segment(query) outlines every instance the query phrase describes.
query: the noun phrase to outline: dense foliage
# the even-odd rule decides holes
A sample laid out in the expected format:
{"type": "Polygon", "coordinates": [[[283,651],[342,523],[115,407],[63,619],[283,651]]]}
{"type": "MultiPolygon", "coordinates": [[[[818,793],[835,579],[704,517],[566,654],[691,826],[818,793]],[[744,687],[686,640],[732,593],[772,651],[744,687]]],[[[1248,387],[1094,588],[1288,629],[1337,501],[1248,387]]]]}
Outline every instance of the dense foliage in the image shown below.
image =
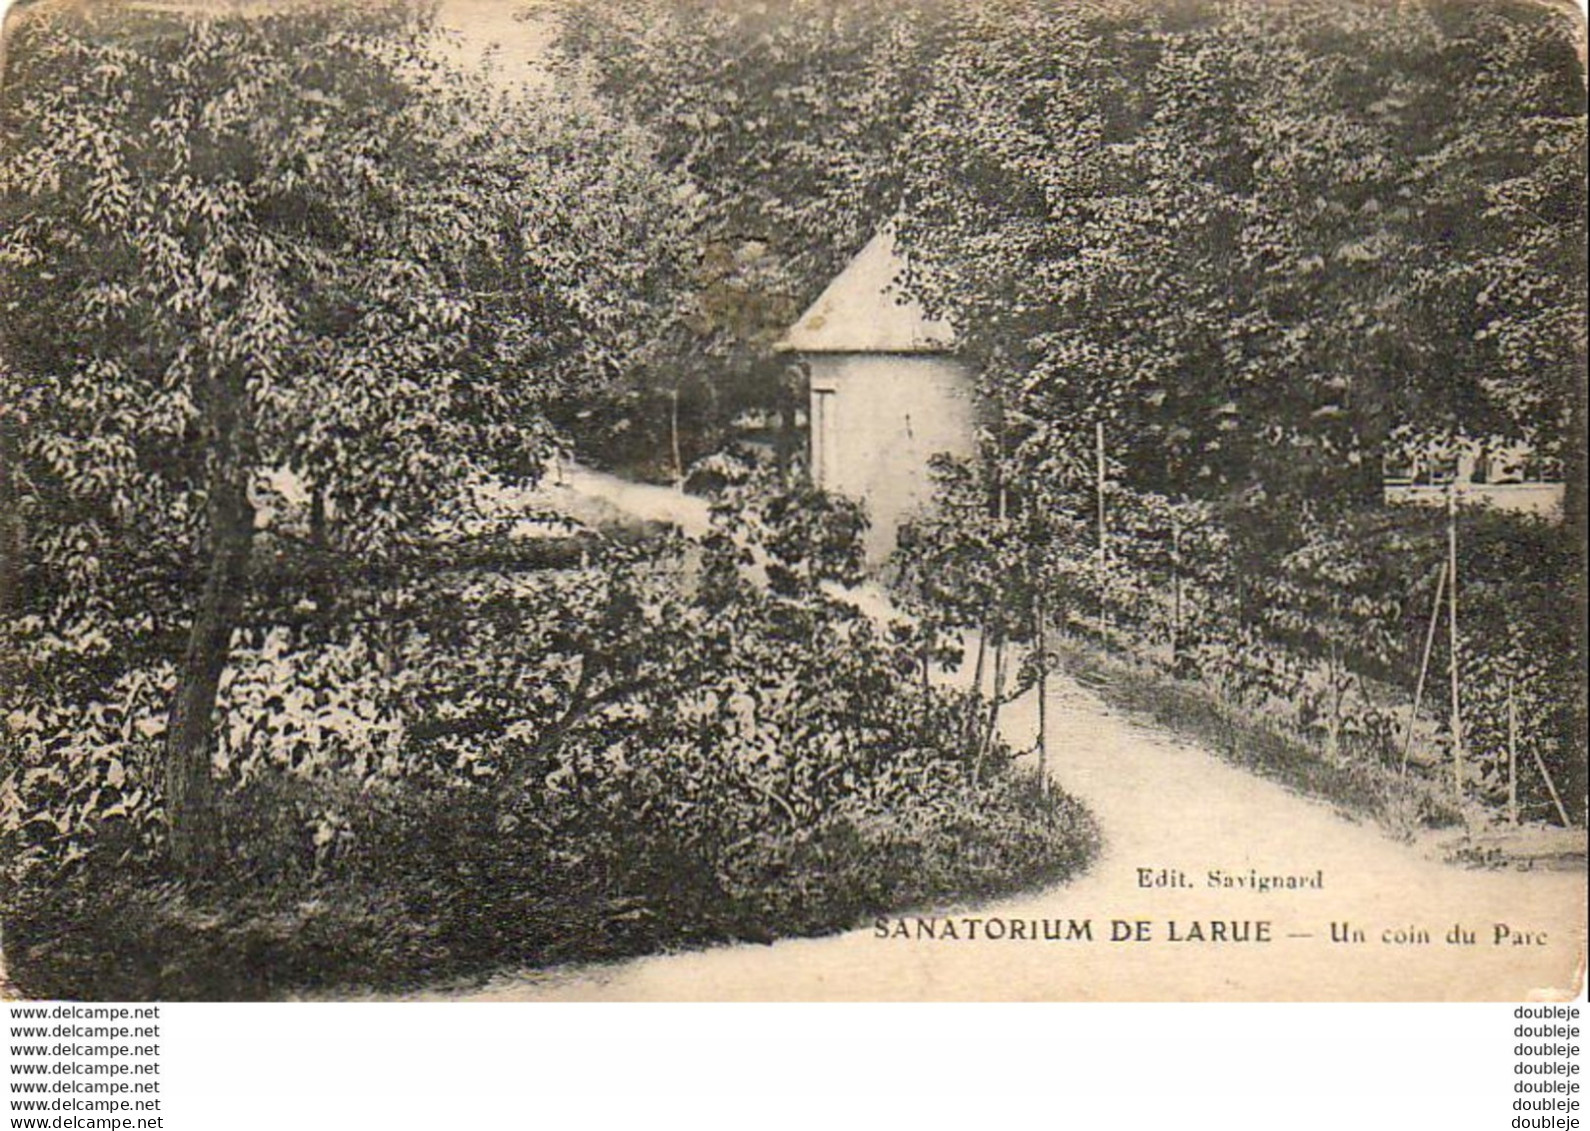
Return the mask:
{"type": "Polygon", "coordinates": [[[970,773],[954,698],[925,688],[874,622],[821,589],[856,577],[858,512],[818,493],[747,482],[719,508],[720,532],[697,544],[644,528],[604,529],[550,511],[535,485],[567,445],[570,407],[618,404],[678,318],[680,250],[693,195],[654,139],[579,96],[512,100],[442,65],[425,23],[402,7],[221,18],[153,13],[32,13],[12,31],[0,124],[1,463],[0,829],[8,973],[27,994],[104,997],[273,995],[312,984],[401,983],[501,966],[627,953],[693,940],[833,929],[873,911],[1064,876],[1087,862],[1093,831],[1075,803],[1039,791],[1000,747],[993,772],[970,773]]]}
{"type": "Polygon", "coordinates": [[[1553,594],[1584,579],[1585,152],[1582,67],[1561,17],[1540,6],[1232,1],[981,4],[567,0],[532,7],[558,40],[546,87],[516,99],[440,63],[429,26],[409,5],[226,18],[39,10],[13,22],[0,113],[0,799],[8,962],[29,992],[102,996],[270,994],[313,983],[387,981],[842,925],[867,912],[1066,876],[1087,862],[1095,835],[1077,805],[1017,768],[997,729],[999,705],[1041,675],[1051,626],[1135,655],[1173,682],[1275,723],[1333,767],[1419,783],[1417,822],[1506,801],[1510,750],[1526,817],[1585,819],[1583,647],[1553,594]],[[941,508],[912,529],[894,572],[916,621],[883,629],[838,594],[860,578],[864,509],[801,485],[794,470],[802,377],[775,342],[851,253],[889,221],[912,262],[909,289],[958,326],[987,424],[978,462],[944,465],[941,508]],[[1457,519],[1465,778],[1445,795],[1448,642],[1429,632],[1448,546],[1441,514],[1384,508],[1381,469],[1394,431],[1438,449],[1516,439],[1568,482],[1565,523],[1465,510],[1457,519]],[[584,456],[714,492],[715,530],[701,539],[568,521],[532,490],[571,444],[584,456]],[[980,629],[970,698],[934,686],[964,629],[980,629]],[[717,450],[736,429],[773,425],[775,474],[717,450]]]}
{"type": "Polygon", "coordinates": [[[835,555],[831,526],[767,493],[723,512],[706,541],[587,541],[585,564],[547,571],[507,555],[493,568],[441,568],[391,587],[344,588],[338,619],[251,632],[222,691],[222,833],[234,856],[209,884],[172,887],[163,878],[158,786],[141,777],[159,729],[170,669],[143,670],[117,684],[112,701],[88,707],[94,728],[75,742],[25,750],[25,770],[9,783],[8,951],[14,976],[29,993],[245,997],[352,982],[402,986],[430,977],[635,952],[679,943],[838,929],[881,909],[998,892],[1071,874],[1090,858],[1096,834],[1074,801],[1042,791],[1001,743],[978,759],[960,738],[963,702],[916,679],[915,656],[823,585],[857,555],[854,537],[835,555]]]}
{"type": "Polygon", "coordinates": [[[1375,499],[1386,438],[1401,423],[1433,434],[1525,438],[1551,467],[1577,459],[1583,418],[1577,386],[1585,334],[1583,83],[1571,20],[1539,5],[1179,3],[1174,5],[1024,2],[966,7],[810,0],[785,11],[723,2],[549,4],[564,22],[563,50],[599,92],[659,135],[665,158],[696,192],[694,251],[709,268],[685,290],[695,329],[759,357],[880,223],[893,219],[916,266],[914,289],[955,318],[1007,425],[1005,450],[1026,445],[1024,468],[1075,462],[1072,439],[1103,419],[1132,486],[1206,498],[1244,489],[1375,499]],[[714,317],[718,299],[739,313],[714,317]]]}
{"type": "MultiPolygon", "coordinates": [[[[911,288],[957,324],[985,406],[984,466],[957,471],[938,518],[917,530],[901,561],[926,619],[1030,637],[1035,590],[1061,614],[1142,636],[1173,671],[1267,698],[1335,756],[1348,745],[1398,764],[1443,553],[1441,529],[1419,511],[1382,511],[1383,469],[1410,440],[1440,464],[1461,445],[1527,444],[1536,472],[1567,484],[1561,524],[1475,514],[1460,523],[1460,654],[1480,796],[1496,802],[1510,726],[1530,812],[1553,817],[1535,752],[1583,820],[1585,709],[1573,674],[1585,644],[1552,609],[1554,591],[1568,587],[1584,620],[1585,113],[1576,27],[1562,13],[1529,4],[1014,3],[965,7],[805,3],[787,18],[730,4],[651,5],[637,0],[579,13],[570,49],[594,68],[599,87],[665,138],[665,149],[702,193],[703,231],[739,231],[778,217],[785,293],[809,300],[877,226],[891,220],[911,260],[911,288]],[[858,102],[855,63],[863,60],[880,93],[858,102]],[[709,82],[702,72],[726,55],[736,63],[709,82]],[[1101,460],[1107,530],[1098,530],[1101,460]]],[[[1448,708],[1446,630],[1432,655],[1422,713],[1448,708]]],[[[1450,739],[1421,721],[1419,751],[1450,739]]]]}
{"type": "Polygon", "coordinates": [[[569,381],[588,386],[645,332],[638,300],[660,255],[646,233],[666,233],[655,174],[635,140],[558,106],[510,108],[429,60],[421,27],[400,7],[388,13],[319,13],[278,18],[182,21],[132,14],[30,18],[12,36],[6,92],[4,195],[5,402],[24,421],[8,503],[25,532],[9,591],[23,617],[13,647],[57,663],[18,681],[51,700],[61,667],[94,686],[139,648],[168,656],[170,634],[186,636],[165,736],[164,785],[174,857],[201,869],[213,843],[210,721],[234,633],[246,614],[256,531],[295,494],[310,501],[309,548],[324,570],[349,559],[368,566],[399,552],[473,476],[531,481],[553,447],[544,408],[569,381]],[[612,161],[568,161],[601,145],[612,161]]]}
{"type": "MultiPolygon", "coordinates": [[[[780,294],[812,299],[839,261],[888,220],[911,257],[911,288],[957,324],[985,406],[984,465],[954,471],[939,515],[914,532],[900,566],[926,620],[989,629],[980,639],[1031,638],[1036,593],[1059,615],[1139,641],[1171,670],[1268,703],[1309,741],[1399,768],[1444,546],[1438,518],[1382,507],[1384,466],[1410,440],[1441,463],[1461,445],[1527,444],[1537,472],[1567,483],[1562,524],[1476,513],[1460,520],[1460,638],[1474,796],[1497,803],[1510,727],[1529,813],[1560,820],[1533,757],[1537,754],[1583,821],[1585,704],[1572,674],[1584,645],[1552,610],[1553,591],[1571,585],[1583,614],[1585,279],[1584,77],[1572,20],[1540,5],[1226,2],[936,5],[807,3],[786,16],[730,4],[653,5],[637,0],[577,12],[569,50],[592,67],[598,87],[664,138],[664,150],[701,191],[703,232],[782,230],[780,294]]],[[[1440,758],[1450,652],[1443,628],[1428,674],[1413,760],[1440,758]]]]}
{"type": "Polygon", "coordinates": [[[1574,625],[1561,614],[1559,578],[1577,568],[1559,526],[1542,518],[1465,509],[1456,525],[1460,551],[1458,648],[1462,768],[1456,771],[1451,727],[1449,592],[1442,577],[1450,548],[1443,510],[1340,510],[1301,503],[1294,514],[1255,502],[1220,507],[1105,484],[1104,553],[1099,551],[1098,494],[1091,490],[1034,497],[1028,513],[1001,521],[965,467],[949,466],[939,514],[915,527],[899,557],[900,582],[926,610],[949,625],[1032,639],[1035,594],[1041,594],[1052,624],[1070,635],[1071,646],[1105,646],[1188,688],[1162,684],[1158,694],[1180,698],[1199,686],[1217,711],[1271,728],[1357,790],[1360,777],[1375,786],[1366,805],[1400,832],[1455,820],[1470,801],[1496,820],[1508,816],[1514,797],[1525,820],[1583,822],[1582,759],[1577,733],[1574,625]]]}
{"type": "Polygon", "coordinates": [[[677,324],[659,348],[659,364],[631,373],[628,398],[578,429],[588,448],[615,463],[672,467],[668,419],[678,407],[677,437],[686,466],[752,422],[774,419],[782,462],[792,461],[802,376],[773,348],[800,313],[897,204],[907,115],[931,75],[942,16],[929,5],[805,0],[774,6],[678,0],[557,0],[536,5],[557,28],[562,70],[658,137],[661,164],[688,186],[689,238],[673,309],[677,324]],[[649,447],[656,455],[649,464],[637,457],[649,447]]]}
{"type": "Polygon", "coordinates": [[[920,110],[902,226],[920,269],[919,285],[958,316],[1008,428],[1001,448],[1050,480],[1089,460],[1094,424],[1104,422],[1120,474],[1132,487],[1213,499],[1247,489],[1360,503],[1377,501],[1385,438],[1399,422],[1437,434],[1520,436],[1551,457],[1569,454],[1575,383],[1584,350],[1584,129],[1582,75],[1566,23],[1540,7],[1233,3],[1150,7],[1029,4],[970,13],[920,110]]]}
{"type": "MultiPolygon", "coordinates": [[[[979,548],[985,573],[1044,591],[1061,614],[1156,655],[1166,668],[1268,706],[1329,756],[1399,765],[1446,540],[1438,514],[1385,508],[1381,489],[1393,431],[1413,434],[1447,461],[1459,443],[1525,442],[1550,474],[1566,477],[1565,522],[1465,513],[1459,529],[1460,684],[1467,686],[1468,795],[1500,804],[1511,728],[1526,807],[1535,817],[1562,820],[1534,758],[1553,776],[1574,821],[1584,821],[1584,705],[1575,674],[1584,641],[1552,606],[1557,592],[1584,587],[1585,147],[1582,68],[1564,19],[1538,6],[1193,4],[1149,7],[1032,4],[965,13],[917,116],[900,231],[915,255],[917,288],[959,321],[989,409],[981,506],[955,512],[974,520],[922,535],[937,555],[979,548]],[[990,543],[999,490],[1025,549],[990,543]]],[[[1425,710],[1449,708],[1444,634],[1425,688],[1425,710]]],[[[1420,723],[1420,750],[1446,742],[1420,723]]]]}

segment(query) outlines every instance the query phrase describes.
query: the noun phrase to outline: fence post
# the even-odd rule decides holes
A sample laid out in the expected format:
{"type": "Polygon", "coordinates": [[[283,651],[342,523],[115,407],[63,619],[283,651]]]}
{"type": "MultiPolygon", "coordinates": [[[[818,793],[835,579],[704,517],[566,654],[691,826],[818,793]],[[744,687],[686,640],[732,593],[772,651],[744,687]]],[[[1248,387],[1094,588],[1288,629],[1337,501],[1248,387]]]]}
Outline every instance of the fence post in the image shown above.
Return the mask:
{"type": "Polygon", "coordinates": [[[1461,801],[1464,781],[1463,739],[1460,698],[1460,655],[1458,609],[1458,576],[1457,511],[1456,500],[1457,478],[1456,470],[1448,487],[1448,559],[1447,570],[1450,582],[1448,587],[1451,713],[1450,723],[1453,763],[1452,769],[1454,786],[1461,801]]]}
{"type": "Polygon", "coordinates": [[[1447,574],[1447,564],[1443,562],[1440,569],[1428,628],[1402,757],[1400,773],[1405,777],[1412,745],[1417,717],[1428,672],[1435,637],[1439,624],[1447,574]]]}
{"type": "Polygon", "coordinates": [[[1107,623],[1107,602],[1106,595],[1107,583],[1106,569],[1108,557],[1107,534],[1106,489],[1107,472],[1104,422],[1101,417],[1096,423],[1095,433],[1097,526],[1097,557],[1099,568],[1099,622],[1098,627],[1101,644],[1105,643],[1107,623]]]}
{"type": "Polygon", "coordinates": [[[973,704],[969,713],[970,717],[966,730],[968,742],[978,742],[980,738],[978,726],[980,714],[975,705],[981,701],[990,626],[990,602],[985,601],[977,629],[978,640],[972,679],[973,704]]]}
{"type": "Polygon", "coordinates": [[[1005,628],[1003,614],[1001,614],[993,656],[993,682],[985,729],[982,733],[973,771],[973,783],[981,783],[983,764],[992,745],[997,729],[1002,696],[1007,676],[1005,628]]]}
{"type": "Polygon", "coordinates": [[[1572,822],[1557,790],[1554,782],[1537,748],[1532,745],[1531,752],[1536,766],[1546,785],[1552,801],[1565,828],[1572,828],[1572,822]]]}
{"type": "Polygon", "coordinates": [[[1507,693],[1507,743],[1508,765],[1508,812],[1510,825],[1516,828],[1519,822],[1516,765],[1516,751],[1517,729],[1515,683],[1513,675],[1509,675],[1507,693]]]}
{"type": "Polygon", "coordinates": [[[1180,540],[1181,534],[1179,508],[1174,501],[1171,505],[1171,556],[1170,560],[1172,591],[1172,613],[1170,641],[1172,672],[1178,671],[1181,634],[1182,600],[1182,588],[1180,554],[1180,540]]]}
{"type": "Polygon", "coordinates": [[[674,485],[676,490],[683,491],[685,477],[682,462],[682,454],[679,431],[679,389],[677,382],[670,391],[670,438],[674,475],[674,485]]]}
{"type": "Polygon", "coordinates": [[[1035,639],[1038,664],[1037,681],[1038,741],[1038,769],[1042,794],[1047,797],[1050,791],[1047,763],[1047,686],[1046,615],[1041,583],[1034,590],[1035,639]]]}

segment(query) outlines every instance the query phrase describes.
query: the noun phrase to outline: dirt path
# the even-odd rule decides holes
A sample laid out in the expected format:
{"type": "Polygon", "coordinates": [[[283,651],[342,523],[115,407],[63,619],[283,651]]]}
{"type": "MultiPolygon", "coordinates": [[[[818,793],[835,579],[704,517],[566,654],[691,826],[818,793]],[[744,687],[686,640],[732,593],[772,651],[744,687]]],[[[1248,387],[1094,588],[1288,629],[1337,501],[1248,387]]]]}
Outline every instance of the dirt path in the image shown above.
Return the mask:
{"type": "Polygon", "coordinates": [[[667,487],[630,481],[567,461],[554,482],[543,485],[547,499],[555,504],[561,498],[573,496],[596,500],[641,519],[672,524],[689,537],[700,537],[710,528],[709,505],[705,500],[667,487]]]}
{"type": "MultiPolygon", "coordinates": [[[[482,999],[739,1000],[843,999],[1272,1000],[1475,1000],[1562,997],[1579,982],[1587,933],[1584,871],[1473,871],[1434,862],[1372,828],[1352,824],[1328,808],[1229,765],[1197,746],[1118,716],[1081,685],[1062,677],[1052,680],[1048,699],[1054,778],[1095,812],[1105,837],[1103,852],[1087,874],[1070,883],[969,911],[939,908],[833,937],[724,947],[597,966],[503,976],[468,996],[482,999]],[[1270,891],[1207,886],[1210,871],[1234,875],[1319,877],[1322,886],[1270,891]],[[1146,924],[1144,941],[1111,941],[1118,921],[1146,924]],[[1268,942],[1209,941],[1218,922],[1229,935],[1268,931],[1268,942]],[[1143,886],[1148,881],[1184,873],[1187,886],[1143,886]],[[1472,944],[1445,941],[1456,925],[1472,935],[1472,944]]],[[[1037,697],[1030,693],[1005,709],[1001,730],[1017,750],[1033,745],[1037,697]]],[[[863,601],[876,616],[887,612],[886,601],[872,593],[863,601]]]]}

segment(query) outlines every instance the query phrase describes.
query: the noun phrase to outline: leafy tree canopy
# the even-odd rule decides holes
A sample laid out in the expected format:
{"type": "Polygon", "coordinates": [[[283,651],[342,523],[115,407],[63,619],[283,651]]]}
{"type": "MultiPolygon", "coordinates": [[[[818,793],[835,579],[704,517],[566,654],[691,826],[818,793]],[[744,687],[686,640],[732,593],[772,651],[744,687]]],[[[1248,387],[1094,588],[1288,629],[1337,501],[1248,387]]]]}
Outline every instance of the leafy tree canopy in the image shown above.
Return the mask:
{"type": "Polygon", "coordinates": [[[3,402],[21,426],[5,483],[25,531],[5,562],[40,617],[24,624],[71,662],[150,644],[171,653],[163,632],[186,632],[187,648],[170,723],[168,792],[174,831],[184,824],[180,782],[204,794],[210,713],[248,591],[256,529],[285,473],[313,494],[330,546],[367,561],[411,545],[473,479],[534,480],[556,441],[545,412],[558,397],[608,381],[645,342],[658,279],[670,269],[672,188],[640,136],[566,100],[513,104],[442,65],[424,21],[399,4],[380,10],[307,9],[287,15],[219,18],[126,12],[32,13],[13,30],[0,126],[0,291],[3,402]]]}
{"type": "Polygon", "coordinates": [[[962,15],[910,132],[905,239],[924,268],[917,283],[961,320],[1028,466],[1078,472],[1078,442],[1099,419],[1109,423],[1123,471],[1143,485],[1217,494],[1261,484],[1270,493],[1376,493],[1385,432],[1400,419],[1437,431],[1521,436],[1550,451],[1561,450],[1584,341],[1584,139],[1581,70],[1562,22],[1541,8],[1309,4],[1055,5],[1028,3],[962,15]]]}

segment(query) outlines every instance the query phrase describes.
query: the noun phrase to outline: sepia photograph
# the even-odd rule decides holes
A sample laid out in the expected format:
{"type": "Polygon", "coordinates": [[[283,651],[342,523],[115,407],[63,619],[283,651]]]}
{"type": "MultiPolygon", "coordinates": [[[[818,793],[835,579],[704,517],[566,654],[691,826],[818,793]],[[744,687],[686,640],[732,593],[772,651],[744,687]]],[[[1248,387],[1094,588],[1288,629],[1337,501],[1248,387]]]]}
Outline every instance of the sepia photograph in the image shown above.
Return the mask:
{"type": "Polygon", "coordinates": [[[1586,958],[1586,22],[1576,6],[1531,0],[31,0],[6,12],[0,58],[0,995],[12,1001],[518,1001],[1567,1002],[1583,996],[1586,958]]]}

